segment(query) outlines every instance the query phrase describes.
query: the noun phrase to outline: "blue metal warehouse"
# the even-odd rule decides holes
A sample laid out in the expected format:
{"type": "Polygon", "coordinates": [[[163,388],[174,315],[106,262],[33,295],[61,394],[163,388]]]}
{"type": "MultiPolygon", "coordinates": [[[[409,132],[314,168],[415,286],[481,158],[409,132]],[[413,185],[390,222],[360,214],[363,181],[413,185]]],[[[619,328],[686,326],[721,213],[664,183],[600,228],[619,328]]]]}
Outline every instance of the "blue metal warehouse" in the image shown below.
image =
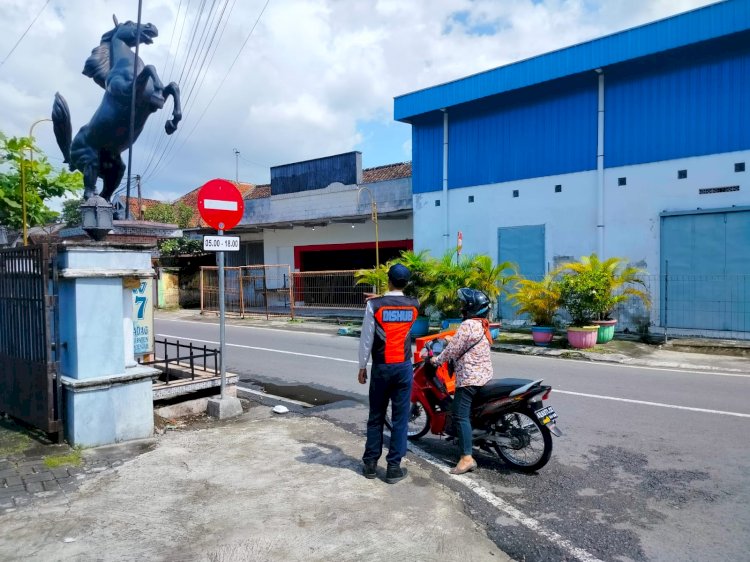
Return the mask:
{"type": "Polygon", "coordinates": [[[560,261],[594,252],[625,257],[663,279],[651,289],[662,305],[651,313],[650,322],[664,325],[665,300],[672,300],[670,327],[750,333],[750,187],[745,170],[750,151],[750,1],[730,0],[395,98],[395,119],[412,124],[413,147],[414,247],[439,253],[453,246],[457,231],[463,232],[464,249],[518,262],[526,275],[540,275],[560,261]],[[665,273],[694,277],[670,288],[663,287],[665,273]],[[731,315],[718,302],[734,302],[731,315]]]}

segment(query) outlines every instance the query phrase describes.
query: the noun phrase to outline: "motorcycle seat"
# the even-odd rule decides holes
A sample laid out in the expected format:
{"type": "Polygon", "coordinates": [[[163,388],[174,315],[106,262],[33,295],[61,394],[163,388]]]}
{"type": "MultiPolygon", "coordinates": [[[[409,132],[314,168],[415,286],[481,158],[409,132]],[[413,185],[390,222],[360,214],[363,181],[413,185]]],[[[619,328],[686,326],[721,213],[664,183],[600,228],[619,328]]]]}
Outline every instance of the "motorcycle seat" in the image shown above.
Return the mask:
{"type": "Polygon", "coordinates": [[[506,397],[514,390],[530,383],[534,381],[529,379],[511,378],[505,378],[503,379],[493,379],[481,388],[474,397],[473,404],[475,405],[499,398],[506,397]]]}

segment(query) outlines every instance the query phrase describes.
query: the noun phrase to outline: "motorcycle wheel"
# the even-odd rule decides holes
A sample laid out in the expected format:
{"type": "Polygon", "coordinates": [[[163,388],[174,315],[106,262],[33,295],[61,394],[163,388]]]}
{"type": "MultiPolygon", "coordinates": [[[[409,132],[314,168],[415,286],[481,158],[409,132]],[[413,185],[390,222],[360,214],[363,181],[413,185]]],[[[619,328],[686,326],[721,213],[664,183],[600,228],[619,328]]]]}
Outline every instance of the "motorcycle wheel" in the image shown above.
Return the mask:
{"type": "MultiPolygon", "coordinates": [[[[430,420],[423,406],[420,402],[412,402],[410,408],[410,413],[407,427],[408,427],[407,435],[409,440],[416,440],[427,434],[430,428],[430,420]]],[[[385,425],[390,432],[392,430],[391,415],[391,404],[389,403],[385,419],[385,425]]]]}
{"type": "Polygon", "coordinates": [[[547,464],[551,456],[552,450],[552,437],[548,428],[540,424],[533,412],[527,411],[515,411],[504,414],[498,421],[498,425],[502,424],[515,442],[514,446],[503,446],[496,444],[492,445],[496,453],[507,463],[519,471],[529,473],[537,471],[547,464]]]}

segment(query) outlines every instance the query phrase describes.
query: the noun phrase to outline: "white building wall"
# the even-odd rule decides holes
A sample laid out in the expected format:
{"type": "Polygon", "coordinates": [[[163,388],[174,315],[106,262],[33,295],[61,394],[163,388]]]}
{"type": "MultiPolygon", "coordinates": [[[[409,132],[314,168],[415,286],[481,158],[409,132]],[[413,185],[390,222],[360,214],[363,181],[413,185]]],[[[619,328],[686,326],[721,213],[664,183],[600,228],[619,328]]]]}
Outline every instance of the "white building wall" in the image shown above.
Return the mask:
{"type": "Polygon", "coordinates": [[[750,151],[735,152],[667,161],[605,170],[606,197],[605,202],[605,253],[609,256],[622,256],[647,268],[649,274],[660,274],[660,213],[664,211],[676,211],[700,209],[707,210],[750,205],[750,171],[734,172],[734,164],[740,162],[750,165],[750,151]],[[698,189],[739,186],[740,191],[700,195],[698,189]],[[678,170],[687,170],[687,178],[678,180],[678,170]],[[627,186],[618,186],[618,177],[626,177],[627,186]]]}
{"type": "MultiPolygon", "coordinates": [[[[265,264],[288,264],[294,269],[294,246],[300,246],[373,242],[375,238],[374,224],[370,221],[363,223],[337,223],[313,228],[305,227],[296,227],[292,229],[267,229],[263,232],[265,264]]],[[[412,240],[412,218],[394,220],[384,220],[379,220],[379,238],[380,242],[389,241],[412,240]]]]}
{"type": "MultiPolygon", "coordinates": [[[[735,173],[734,164],[741,161],[750,166],[750,150],[731,153],[681,159],[605,170],[605,257],[618,256],[645,267],[649,274],[659,274],[660,212],[667,211],[719,208],[750,205],[750,171],[735,173]],[[698,189],[740,185],[740,191],[699,196],[698,189]],[[684,169],[689,173],[687,179],[678,179],[677,172],[684,169]],[[626,177],[626,186],[618,186],[619,177],[626,177]]],[[[545,253],[548,269],[563,259],[579,257],[597,251],[597,194],[596,171],[586,172],[449,190],[449,249],[455,249],[457,232],[463,232],[463,253],[488,253],[494,260],[498,259],[498,227],[545,225],[545,253]],[[555,193],[555,185],[562,185],[562,192],[555,193]],[[513,190],[519,190],[519,197],[513,198],[513,190]],[[474,195],[474,203],[467,202],[470,195],[474,195]]],[[[413,195],[415,251],[426,249],[436,256],[442,255],[446,247],[443,232],[445,201],[437,208],[434,200],[442,200],[441,191],[413,195]]]]}

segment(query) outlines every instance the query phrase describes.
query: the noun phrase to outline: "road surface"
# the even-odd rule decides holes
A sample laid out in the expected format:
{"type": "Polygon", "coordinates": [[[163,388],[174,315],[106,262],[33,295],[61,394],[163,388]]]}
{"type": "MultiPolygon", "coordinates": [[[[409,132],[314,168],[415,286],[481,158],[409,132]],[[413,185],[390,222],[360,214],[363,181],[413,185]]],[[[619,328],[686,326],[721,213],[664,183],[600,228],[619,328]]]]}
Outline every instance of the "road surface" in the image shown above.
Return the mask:
{"type": "MultiPolygon", "coordinates": [[[[672,560],[676,561],[749,560],[750,541],[750,375],[678,371],[495,353],[493,359],[496,377],[544,378],[554,389],[548,403],[556,408],[564,437],[555,440],[552,461],[535,476],[510,472],[499,459],[479,454],[479,470],[467,476],[469,509],[488,525],[488,532],[501,548],[518,560],[672,560]]],[[[238,373],[245,384],[262,383],[270,391],[315,404],[350,398],[366,405],[368,387],[357,384],[357,339],[332,335],[227,325],[227,371],[238,373]]],[[[218,324],[156,318],[157,336],[218,345],[218,324]]],[[[440,464],[456,462],[456,446],[428,436],[417,445],[440,464]]],[[[355,420],[343,420],[364,427],[364,412],[359,411],[355,420]]]]}

